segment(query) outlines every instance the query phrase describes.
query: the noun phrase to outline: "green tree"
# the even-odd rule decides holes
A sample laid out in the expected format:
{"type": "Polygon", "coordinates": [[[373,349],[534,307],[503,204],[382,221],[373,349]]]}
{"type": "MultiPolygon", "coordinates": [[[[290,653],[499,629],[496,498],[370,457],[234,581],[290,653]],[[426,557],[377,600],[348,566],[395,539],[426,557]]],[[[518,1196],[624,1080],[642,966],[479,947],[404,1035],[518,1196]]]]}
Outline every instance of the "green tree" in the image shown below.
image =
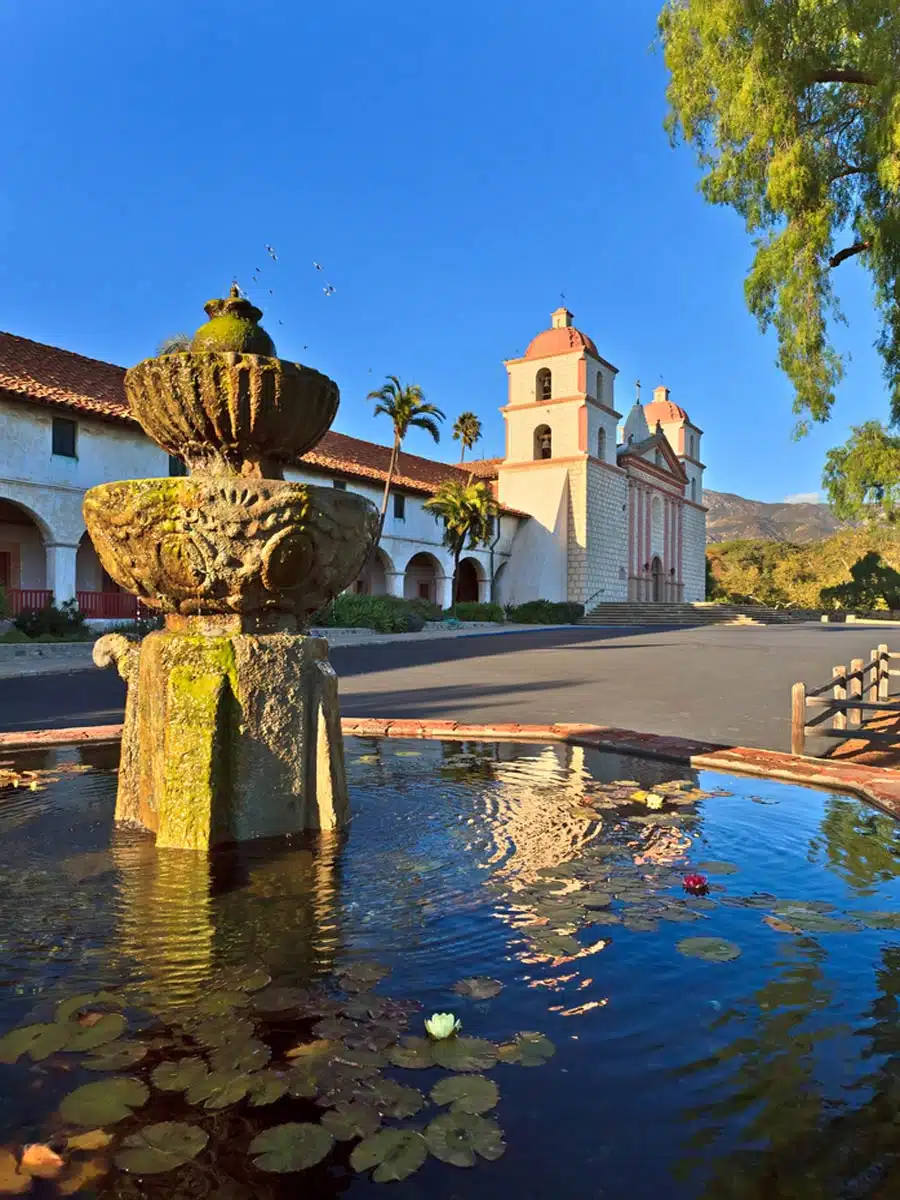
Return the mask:
{"type": "Polygon", "coordinates": [[[461,442],[460,466],[464,463],[465,452],[472,449],[482,436],[482,423],[476,414],[469,411],[460,414],[454,424],[452,433],[453,439],[461,442]]]}
{"type": "Polygon", "coordinates": [[[499,510],[497,503],[489,486],[483,482],[465,484],[458,480],[449,479],[443,482],[435,496],[425,502],[425,507],[444,523],[444,542],[453,556],[452,600],[454,611],[457,602],[459,561],[466,544],[471,549],[490,544],[493,534],[493,526],[499,510]]]}
{"type": "Polygon", "coordinates": [[[443,421],[445,414],[436,406],[427,402],[420,387],[414,384],[404,386],[397,376],[388,376],[387,381],[382,387],[368,394],[368,399],[376,401],[374,414],[389,416],[393,426],[393,440],[392,451],[382,499],[376,547],[381,538],[385,521],[391,488],[402,444],[410,428],[423,429],[430,433],[436,443],[440,440],[439,423],[443,421]]]}
{"type": "Polygon", "coordinates": [[[888,565],[876,551],[870,551],[850,567],[851,581],[822,589],[821,596],[823,604],[843,609],[900,609],[900,572],[888,565]]]}
{"type": "Polygon", "coordinates": [[[707,201],[735,208],[753,237],[756,254],[746,285],[747,304],[764,329],[774,324],[778,340],[778,362],[794,385],[798,432],[805,432],[808,419],[827,420],[844,364],[830,337],[829,323],[841,319],[832,272],[854,256],[870,274],[882,322],[878,342],[892,396],[892,420],[900,420],[900,70],[900,7],[895,0],[667,0],[658,24],[669,74],[667,127],[674,142],[680,136],[695,147],[704,175],[700,187],[707,201]]]}
{"type": "Polygon", "coordinates": [[[845,444],[828,452],[823,477],[823,484],[830,503],[839,518],[850,521],[863,519],[895,521],[900,514],[900,437],[890,435],[879,421],[871,421],[851,429],[851,436],[845,444]]]}

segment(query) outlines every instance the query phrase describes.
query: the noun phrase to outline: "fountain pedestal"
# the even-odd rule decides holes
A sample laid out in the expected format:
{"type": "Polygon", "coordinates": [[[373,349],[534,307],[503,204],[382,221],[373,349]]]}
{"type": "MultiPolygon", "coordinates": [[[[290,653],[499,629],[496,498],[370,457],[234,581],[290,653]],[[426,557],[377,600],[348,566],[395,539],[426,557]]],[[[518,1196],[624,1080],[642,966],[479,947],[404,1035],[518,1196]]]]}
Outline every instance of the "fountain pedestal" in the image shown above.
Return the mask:
{"type": "Polygon", "coordinates": [[[282,471],[322,436],[336,413],[337,386],[316,371],[241,348],[272,345],[256,323],[261,313],[236,294],[206,306],[213,318],[195,337],[194,350],[148,360],[126,373],[126,388],[134,414],[157,444],[189,463],[190,477],[117,482],[90,489],[84,501],[85,520],[100,559],[112,578],[165,616],[165,629],[148,634],[140,644],[115,633],[98,640],[93,656],[100,667],[114,664],[128,684],[116,813],[117,821],[139,824],[156,835],[158,845],[203,851],[215,845],[339,827],[349,818],[336,677],[327,659],[327,642],[302,634],[311,617],[358,575],[377,533],[377,510],[362,496],[283,480],[282,471]],[[225,347],[216,349],[224,314],[225,347]]]}

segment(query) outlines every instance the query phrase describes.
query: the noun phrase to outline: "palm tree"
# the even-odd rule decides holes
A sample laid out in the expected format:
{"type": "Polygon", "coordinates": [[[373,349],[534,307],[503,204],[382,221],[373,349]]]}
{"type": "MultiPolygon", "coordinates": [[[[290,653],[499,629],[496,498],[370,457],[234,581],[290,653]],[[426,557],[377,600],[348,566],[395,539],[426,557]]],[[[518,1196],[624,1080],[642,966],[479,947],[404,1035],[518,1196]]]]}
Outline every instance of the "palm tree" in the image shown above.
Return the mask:
{"type": "Polygon", "coordinates": [[[493,523],[499,511],[497,502],[489,486],[483,482],[462,484],[459,480],[449,479],[441,484],[435,496],[425,502],[424,507],[444,522],[444,542],[453,556],[452,603],[454,614],[457,601],[459,562],[463,550],[467,544],[470,549],[488,545],[493,535],[493,523]]]}
{"type": "Polygon", "coordinates": [[[475,413],[468,411],[461,413],[454,424],[452,433],[453,439],[461,441],[461,450],[460,465],[463,464],[466,450],[471,450],[481,437],[482,431],[481,421],[475,413]]]}
{"type": "Polygon", "coordinates": [[[188,333],[180,332],[164,337],[157,347],[156,352],[156,357],[188,351],[191,349],[192,336],[188,333]]]}
{"type": "Polygon", "coordinates": [[[402,443],[410,427],[428,430],[436,443],[440,440],[439,422],[443,421],[445,414],[436,406],[427,402],[420,387],[414,384],[404,386],[397,376],[388,376],[387,381],[380,389],[370,392],[367,398],[376,401],[375,415],[385,414],[392,420],[394,437],[390,462],[382,499],[376,547],[380,541],[386,517],[391,487],[402,443]]]}

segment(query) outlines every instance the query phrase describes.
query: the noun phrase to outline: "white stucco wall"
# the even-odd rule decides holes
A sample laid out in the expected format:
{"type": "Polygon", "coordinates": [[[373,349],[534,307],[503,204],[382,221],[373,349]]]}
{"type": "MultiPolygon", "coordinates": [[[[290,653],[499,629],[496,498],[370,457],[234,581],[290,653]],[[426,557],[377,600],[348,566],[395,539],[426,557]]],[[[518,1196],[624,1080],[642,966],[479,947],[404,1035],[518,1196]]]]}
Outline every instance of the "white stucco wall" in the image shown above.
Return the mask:
{"type": "Polygon", "coordinates": [[[11,571],[11,586],[27,589],[42,589],[46,587],[46,558],[41,534],[35,525],[26,523],[21,524],[2,521],[0,525],[0,552],[6,552],[10,555],[11,571]]]}
{"type": "Polygon", "coordinates": [[[548,369],[551,374],[551,399],[574,396],[578,393],[579,371],[579,362],[584,357],[583,352],[576,351],[571,354],[562,354],[540,359],[519,360],[507,364],[509,382],[508,403],[513,405],[535,403],[537,399],[536,381],[539,370],[548,369]]]}
{"type": "Polygon", "coordinates": [[[508,561],[504,570],[498,597],[499,602],[516,604],[535,599],[566,600],[567,594],[568,473],[566,466],[554,466],[552,462],[525,469],[500,469],[498,486],[501,503],[530,514],[532,519],[520,523],[515,532],[508,561]]]}
{"type": "Polygon", "coordinates": [[[689,602],[703,601],[705,595],[706,510],[685,502],[683,511],[682,576],[684,584],[684,601],[689,602]]]}
{"type": "Polygon", "coordinates": [[[549,426],[552,434],[552,458],[572,457],[581,453],[579,442],[579,411],[584,404],[576,399],[563,403],[535,403],[526,409],[516,409],[503,411],[507,424],[507,460],[511,462],[525,462],[535,460],[534,441],[535,431],[541,426],[549,426]]]}

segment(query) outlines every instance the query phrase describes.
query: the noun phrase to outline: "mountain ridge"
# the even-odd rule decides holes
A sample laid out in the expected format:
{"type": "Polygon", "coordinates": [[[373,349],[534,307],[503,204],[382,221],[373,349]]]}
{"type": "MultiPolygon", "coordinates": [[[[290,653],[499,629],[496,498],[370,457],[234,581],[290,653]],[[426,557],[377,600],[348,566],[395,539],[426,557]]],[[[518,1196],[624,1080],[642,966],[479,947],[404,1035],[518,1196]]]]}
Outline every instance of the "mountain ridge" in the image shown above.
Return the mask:
{"type": "Polygon", "coordinates": [[[822,541],[848,526],[847,522],[840,521],[826,504],[802,502],[798,503],[754,501],[732,493],[704,490],[704,502],[708,509],[707,526],[707,539],[711,544],[740,539],[747,539],[791,543],[806,543],[822,541]]]}

